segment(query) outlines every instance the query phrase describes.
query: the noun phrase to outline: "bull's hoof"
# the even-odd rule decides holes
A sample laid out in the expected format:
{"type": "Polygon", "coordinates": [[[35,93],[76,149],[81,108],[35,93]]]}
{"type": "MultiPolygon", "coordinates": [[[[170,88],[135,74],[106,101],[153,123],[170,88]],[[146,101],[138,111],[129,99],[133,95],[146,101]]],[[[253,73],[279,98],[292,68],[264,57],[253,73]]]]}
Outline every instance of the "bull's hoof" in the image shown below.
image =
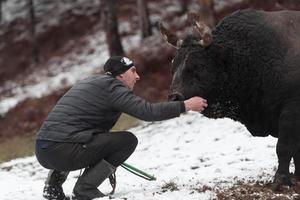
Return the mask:
{"type": "Polygon", "coordinates": [[[300,186],[300,176],[296,174],[290,174],[290,178],[293,185],[296,186],[300,186]]]}
{"type": "Polygon", "coordinates": [[[274,179],[273,183],[272,184],[272,189],[273,191],[282,192],[290,189],[290,187],[294,185],[290,177],[290,175],[280,174],[276,173],[274,179]]]}

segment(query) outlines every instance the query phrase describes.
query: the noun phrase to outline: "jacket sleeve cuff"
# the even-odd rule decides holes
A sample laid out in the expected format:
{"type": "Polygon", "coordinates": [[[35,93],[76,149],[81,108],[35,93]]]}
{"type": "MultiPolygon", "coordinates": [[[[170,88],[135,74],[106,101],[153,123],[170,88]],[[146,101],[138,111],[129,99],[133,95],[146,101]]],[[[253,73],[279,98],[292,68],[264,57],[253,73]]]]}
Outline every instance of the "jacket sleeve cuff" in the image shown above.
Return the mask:
{"type": "Polygon", "coordinates": [[[186,110],[185,106],[184,101],[181,101],[180,104],[180,111],[181,113],[186,112],[186,110]]]}

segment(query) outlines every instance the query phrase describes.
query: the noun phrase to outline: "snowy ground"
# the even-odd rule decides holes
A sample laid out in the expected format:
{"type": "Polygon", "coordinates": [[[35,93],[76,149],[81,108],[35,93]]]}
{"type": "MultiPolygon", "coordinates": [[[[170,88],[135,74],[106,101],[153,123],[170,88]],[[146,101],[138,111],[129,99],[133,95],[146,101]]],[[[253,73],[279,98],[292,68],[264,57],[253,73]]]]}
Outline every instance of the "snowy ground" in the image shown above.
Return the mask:
{"type": "MultiPolygon", "coordinates": [[[[156,176],[158,180],[150,182],[133,175],[121,168],[117,172],[117,192],[113,195],[114,199],[143,200],[152,199],[167,200],[198,199],[215,199],[215,191],[219,188],[227,187],[241,180],[246,181],[257,180],[268,181],[272,178],[277,162],[275,151],[276,139],[271,137],[261,138],[252,137],[243,125],[228,119],[208,119],[197,113],[189,113],[178,118],[162,122],[146,123],[131,130],[139,139],[139,144],[136,150],[127,162],[156,176]],[[206,185],[214,190],[205,190],[206,185]],[[168,185],[173,185],[173,187],[164,187],[168,185]]],[[[27,78],[32,83],[21,86],[16,83],[6,83],[0,90],[12,89],[11,95],[0,98],[0,114],[4,114],[20,101],[29,97],[38,97],[48,94],[64,85],[70,85],[99,69],[108,56],[103,33],[96,32],[87,38],[88,44],[85,50],[80,54],[73,53],[63,58],[54,58],[47,63],[52,67],[45,71],[37,71],[27,78]],[[92,48],[94,53],[89,53],[92,48]]],[[[18,159],[0,165],[0,200],[42,200],[42,190],[47,171],[41,167],[34,157],[18,159]]],[[[64,187],[66,193],[70,194],[80,171],[71,173],[64,187]]],[[[125,49],[130,49],[136,44],[139,38],[135,35],[122,40],[125,49]]],[[[99,188],[104,192],[108,192],[110,188],[106,183],[99,188]]],[[[8,15],[4,20],[10,20],[8,15]]],[[[6,7],[10,5],[7,0],[6,7]]],[[[23,2],[18,0],[14,2],[23,2]]]]}
{"type": "MultiPolygon", "coordinates": [[[[276,139],[271,137],[261,138],[251,136],[243,125],[228,119],[209,119],[197,113],[191,112],[174,119],[161,122],[147,123],[130,130],[140,139],[136,150],[126,162],[157,176],[157,181],[147,181],[136,176],[121,168],[117,169],[117,188],[113,198],[118,199],[138,200],[157,199],[180,200],[185,199],[194,200],[215,198],[215,190],[229,186],[241,180],[246,182],[253,180],[267,181],[271,180],[277,163],[275,151],[276,139]],[[203,186],[212,187],[212,191],[199,192],[203,186]],[[162,189],[169,184],[175,186],[162,189]]],[[[41,167],[34,157],[18,159],[0,165],[0,200],[41,200],[43,184],[47,174],[46,170],[41,167]]],[[[79,171],[71,173],[64,187],[65,193],[70,194],[79,171]]],[[[109,192],[109,186],[106,182],[99,188],[104,192],[109,192]]]]}

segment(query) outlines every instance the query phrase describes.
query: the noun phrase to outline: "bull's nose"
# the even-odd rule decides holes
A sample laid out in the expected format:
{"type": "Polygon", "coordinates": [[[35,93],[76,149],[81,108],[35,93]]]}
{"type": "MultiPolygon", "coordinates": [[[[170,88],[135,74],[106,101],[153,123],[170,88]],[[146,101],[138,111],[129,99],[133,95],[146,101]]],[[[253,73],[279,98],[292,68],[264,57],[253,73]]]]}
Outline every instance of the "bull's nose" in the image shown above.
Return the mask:
{"type": "Polygon", "coordinates": [[[179,93],[173,93],[168,96],[168,100],[173,101],[180,101],[184,100],[183,95],[179,93]]]}

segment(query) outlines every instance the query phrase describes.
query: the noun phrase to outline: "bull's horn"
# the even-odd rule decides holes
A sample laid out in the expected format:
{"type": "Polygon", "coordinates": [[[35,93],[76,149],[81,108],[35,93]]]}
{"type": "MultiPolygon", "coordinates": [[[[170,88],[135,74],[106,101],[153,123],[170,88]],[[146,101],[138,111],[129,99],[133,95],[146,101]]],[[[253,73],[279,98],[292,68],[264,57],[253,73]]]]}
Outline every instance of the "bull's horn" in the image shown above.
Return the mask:
{"type": "Polygon", "coordinates": [[[188,19],[193,25],[195,27],[197,31],[200,35],[201,39],[199,42],[203,47],[205,47],[209,46],[212,42],[212,30],[202,21],[200,21],[199,16],[195,13],[188,13],[188,19]]]}
{"type": "Polygon", "coordinates": [[[168,30],[166,28],[161,21],[159,24],[160,31],[164,40],[169,44],[176,48],[176,49],[180,48],[181,45],[183,41],[177,37],[177,35],[172,33],[168,30]]]}

